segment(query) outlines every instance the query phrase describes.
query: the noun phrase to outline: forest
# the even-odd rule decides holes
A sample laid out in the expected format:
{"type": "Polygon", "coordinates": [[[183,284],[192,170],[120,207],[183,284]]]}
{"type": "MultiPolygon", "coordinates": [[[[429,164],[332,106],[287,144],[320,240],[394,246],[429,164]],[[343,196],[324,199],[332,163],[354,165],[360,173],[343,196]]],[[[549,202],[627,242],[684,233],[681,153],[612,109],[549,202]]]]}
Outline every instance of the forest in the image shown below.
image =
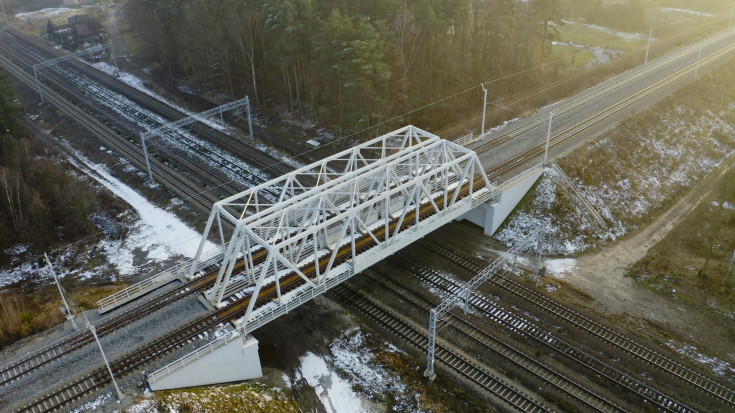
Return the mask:
{"type": "MultiPolygon", "coordinates": [[[[153,60],[160,61],[170,73],[188,78],[196,86],[223,91],[233,97],[249,94],[257,104],[282,105],[286,110],[314,118],[340,132],[365,128],[394,115],[453,93],[458,89],[538,65],[543,60],[548,42],[554,38],[561,19],[559,0],[535,0],[524,2],[509,0],[468,1],[464,0],[377,0],[363,1],[341,0],[276,0],[236,1],[128,0],[127,11],[131,26],[146,39],[158,39],[151,44],[153,60]]],[[[534,73],[524,81],[535,82],[534,73]]],[[[515,84],[508,84],[511,93],[515,84]]]]}
{"type": "MultiPolygon", "coordinates": [[[[549,59],[550,47],[565,19],[583,18],[588,22],[628,32],[648,32],[647,12],[650,1],[630,0],[611,2],[599,0],[471,0],[237,0],[128,0],[126,8],[130,26],[149,47],[147,54],[151,62],[160,63],[166,72],[200,89],[217,91],[235,99],[249,94],[262,111],[272,110],[294,114],[313,120],[341,134],[364,129],[437,100],[441,103],[419,113],[399,119],[401,124],[412,123],[434,128],[458,120],[471,109],[476,110],[481,93],[468,94],[449,100],[444,99],[488,81],[520,73],[507,80],[493,83],[491,95],[508,99],[519,93],[558,79],[558,67],[551,65],[535,70],[549,59]]],[[[716,0],[705,0],[702,7],[714,4],[716,0]]]]}
{"type": "MultiPolygon", "coordinates": [[[[50,246],[75,240],[98,230],[89,217],[102,206],[109,208],[116,203],[107,193],[96,191],[92,186],[69,173],[54,151],[27,131],[20,121],[14,92],[5,74],[0,68],[0,252],[20,243],[28,246],[31,251],[39,252],[50,246]]],[[[7,265],[8,254],[0,254],[0,265],[7,265]]]]}

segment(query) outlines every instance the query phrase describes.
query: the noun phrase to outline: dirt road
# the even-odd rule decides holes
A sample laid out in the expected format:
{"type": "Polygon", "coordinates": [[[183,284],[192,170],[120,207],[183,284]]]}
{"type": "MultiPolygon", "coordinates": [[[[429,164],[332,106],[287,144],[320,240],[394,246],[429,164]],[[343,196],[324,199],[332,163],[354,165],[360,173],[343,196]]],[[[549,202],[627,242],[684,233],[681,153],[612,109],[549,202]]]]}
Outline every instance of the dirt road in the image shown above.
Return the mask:
{"type": "Polygon", "coordinates": [[[633,316],[647,319],[668,325],[687,335],[692,333],[702,325],[697,316],[678,305],[647,289],[641,287],[631,278],[626,276],[628,268],[646,255],[649,249],[664,237],[704,199],[709,195],[716,181],[735,164],[735,155],[727,160],[704,179],[696,184],[677,202],[664,212],[653,222],[638,232],[597,253],[580,257],[575,265],[560,275],[567,282],[592,296],[598,309],[608,313],[627,313],[633,316]]]}

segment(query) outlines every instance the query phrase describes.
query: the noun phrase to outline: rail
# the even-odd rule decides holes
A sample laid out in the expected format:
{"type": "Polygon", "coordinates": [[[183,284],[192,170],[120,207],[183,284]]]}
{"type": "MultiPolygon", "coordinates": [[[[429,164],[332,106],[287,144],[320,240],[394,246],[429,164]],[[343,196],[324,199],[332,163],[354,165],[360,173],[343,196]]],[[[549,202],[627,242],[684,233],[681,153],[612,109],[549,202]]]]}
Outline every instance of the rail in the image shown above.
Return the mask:
{"type": "Polygon", "coordinates": [[[254,316],[244,324],[238,325],[238,330],[242,335],[246,335],[294,309],[335,287],[355,275],[354,269],[350,265],[347,270],[329,279],[324,283],[316,285],[316,287],[300,289],[297,293],[282,305],[272,311],[264,311],[254,316]]]}
{"type": "Polygon", "coordinates": [[[434,366],[436,335],[437,330],[440,320],[455,307],[460,306],[463,302],[465,310],[467,309],[469,297],[479,286],[492,277],[504,265],[512,260],[515,265],[515,257],[533,241],[537,241],[543,233],[543,227],[539,227],[526,237],[508,250],[500,254],[500,256],[485,268],[480,271],[469,281],[463,285],[453,294],[442,302],[436,307],[429,310],[429,318],[427,356],[427,368],[424,375],[432,380],[435,376],[434,371],[434,366]]]}
{"type": "MultiPolygon", "coordinates": [[[[305,303],[311,300],[317,296],[340,284],[355,275],[354,265],[349,265],[348,269],[329,279],[325,282],[314,287],[301,289],[276,309],[269,311],[262,311],[238,326],[240,333],[244,335],[249,333],[259,328],[305,303]]],[[[481,203],[486,202],[496,196],[499,192],[497,187],[482,192],[472,199],[471,207],[474,207],[481,203]]],[[[506,182],[511,182],[507,187],[514,185],[518,182],[541,171],[541,163],[532,167],[506,182]]],[[[371,257],[384,253],[382,248],[372,248],[355,258],[361,261],[369,261],[371,257]]],[[[462,206],[456,203],[454,206],[442,211],[442,216],[462,206]]],[[[424,221],[424,225],[428,223],[433,219],[430,218],[424,221]]]]}

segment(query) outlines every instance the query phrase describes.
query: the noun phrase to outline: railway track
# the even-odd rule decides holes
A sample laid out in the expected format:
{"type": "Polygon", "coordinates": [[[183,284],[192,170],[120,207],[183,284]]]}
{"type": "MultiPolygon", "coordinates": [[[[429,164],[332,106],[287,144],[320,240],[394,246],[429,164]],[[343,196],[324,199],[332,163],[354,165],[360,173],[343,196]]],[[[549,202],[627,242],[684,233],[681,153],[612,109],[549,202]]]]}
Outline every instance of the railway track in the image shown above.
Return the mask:
{"type": "MultiPolygon", "coordinates": [[[[115,376],[122,376],[155,358],[168,353],[203,334],[207,335],[221,325],[235,320],[245,314],[252,298],[250,293],[183,328],[169,334],[112,362],[110,366],[115,376]]],[[[350,257],[354,249],[358,254],[377,245],[375,240],[384,239],[387,231],[406,231],[415,225],[415,213],[425,218],[436,213],[436,208],[443,209],[445,205],[444,196],[439,196],[432,202],[426,202],[418,211],[413,210],[405,215],[406,220],[393,219],[388,226],[381,226],[373,232],[364,234],[354,242],[340,246],[335,258],[330,251],[319,257],[318,262],[308,263],[301,267],[299,273],[293,271],[280,277],[280,294],[286,293],[304,284],[301,273],[313,280],[329,265],[339,265],[350,257]]],[[[106,367],[100,367],[93,372],[23,407],[20,411],[41,412],[54,411],[69,405],[106,385],[110,380],[106,367]]],[[[278,292],[278,287],[274,281],[262,287],[256,299],[255,309],[269,302],[278,292]]],[[[470,188],[477,190],[478,181],[482,181],[481,176],[454,188],[449,198],[462,199],[470,195],[470,188]]]]}
{"type": "MultiPolygon", "coordinates": [[[[490,277],[490,282],[555,316],[572,324],[602,341],[659,369],[724,403],[731,407],[735,407],[735,391],[725,387],[667,357],[636,342],[614,331],[523,286],[508,277],[500,276],[490,277]]],[[[453,251],[430,241],[424,239],[417,241],[421,246],[450,262],[474,274],[483,269],[481,266],[453,251]]]]}
{"type": "MultiPolygon", "coordinates": [[[[645,89],[647,94],[643,95],[637,95],[637,100],[628,103],[624,106],[615,109],[614,108],[615,112],[611,112],[604,116],[600,115],[600,118],[595,118],[594,123],[600,122],[615,113],[627,107],[651,94],[660,89],[670,84],[684,76],[692,71],[692,65],[687,68],[681,70],[683,71],[688,69],[690,70],[677,78],[670,77],[665,80],[674,79],[661,86],[657,86],[657,89],[653,90],[645,89]]],[[[106,371],[104,371],[100,379],[100,375],[94,376],[89,376],[90,380],[85,382],[79,383],[76,388],[80,391],[84,388],[85,394],[89,391],[90,388],[99,388],[99,384],[96,384],[98,381],[103,380],[106,375],[106,371]]],[[[553,146],[556,146],[569,139],[575,135],[588,128],[592,125],[592,123],[586,126],[581,124],[575,125],[577,127],[574,131],[572,135],[566,136],[559,135],[555,136],[553,142],[553,146]]],[[[53,405],[53,403],[58,403],[60,396],[57,394],[49,397],[43,404],[45,410],[47,404],[55,406],[55,408],[66,405],[69,401],[64,402],[63,404],[59,404],[53,405]]],[[[161,352],[165,351],[171,348],[169,344],[162,344],[158,347],[155,347],[159,350],[154,355],[162,354],[161,352]]],[[[512,160],[506,163],[504,167],[508,167],[506,171],[511,169],[519,163],[512,160]]],[[[44,85],[45,95],[50,97],[53,91],[49,88],[44,85]]],[[[22,80],[27,83],[32,87],[35,85],[32,79],[29,83],[28,80],[28,74],[25,72],[26,78],[22,80]]],[[[526,158],[538,156],[539,152],[537,151],[533,153],[529,152],[526,154],[526,158]]],[[[63,100],[63,97],[56,96],[56,99],[52,101],[55,104],[60,105],[60,100],[63,100]]],[[[76,62],[73,64],[84,66],[88,70],[97,72],[96,70],[88,67],[80,62],[76,62]]],[[[76,390],[72,390],[72,387],[67,387],[65,391],[69,395],[73,394],[76,390]]],[[[729,403],[730,405],[734,405],[732,396],[728,399],[718,396],[729,403]]],[[[499,172],[494,170],[490,172],[492,176],[496,176],[503,173],[503,171],[499,172]]],[[[77,116],[71,115],[76,119],[80,120],[85,117],[77,112],[77,116]]],[[[721,51],[718,57],[727,52],[731,51],[734,48],[730,47],[724,51],[721,51]]],[[[140,164],[141,160],[139,150],[138,155],[135,162],[140,164]]],[[[112,147],[116,147],[123,146],[122,144],[118,145],[109,143],[107,145],[112,147]]],[[[207,328],[212,328],[212,325],[207,323],[202,322],[202,326],[210,326],[207,328]]],[[[183,332],[177,337],[182,337],[187,336],[188,333],[183,332]]],[[[134,152],[131,148],[130,152],[120,151],[118,148],[118,151],[130,154],[134,152]]],[[[645,360],[645,357],[638,354],[633,354],[639,357],[645,360]]],[[[101,128],[95,132],[97,134],[104,130],[101,128]]],[[[16,71],[14,74],[20,77],[19,72],[16,71]]],[[[75,400],[81,396],[77,396],[70,400],[75,400]]],[[[196,330],[196,328],[192,326],[191,331],[196,330]]],[[[129,369],[125,369],[120,371],[123,373],[129,369]]],[[[151,99],[146,94],[145,97],[147,99],[151,99]]],[[[64,109],[67,113],[71,109],[64,109]]],[[[711,58],[711,59],[706,61],[708,62],[715,59],[711,58]]],[[[86,127],[90,128],[90,126],[85,123],[86,127]]],[[[177,179],[175,178],[169,178],[175,181],[177,179]]],[[[149,359],[144,359],[141,363],[148,360],[149,359]]],[[[3,63],[7,62],[0,58],[3,63]]],[[[704,58],[703,60],[703,64],[706,63],[704,58]]],[[[136,363],[132,361],[129,363],[133,364],[136,363]]],[[[181,114],[181,118],[186,115],[181,114]]],[[[157,174],[161,175],[161,172],[157,172],[157,174]]],[[[187,189],[178,189],[184,191],[187,189]]],[[[128,140],[122,139],[123,142],[128,140]]],[[[660,85],[660,82],[656,84],[656,85],[660,85]]],[[[134,89],[132,89],[139,93],[141,93],[134,89]]],[[[210,208],[206,208],[207,212],[210,208]]],[[[189,335],[188,337],[190,338],[193,336],[189,335]]],[[[113,81],[115,79],[109,78],[113,81]]],[[[276,163],[281,164],[280,161],[276,163]]],[[[37,405],[38,407],[40,409],[40,405],[37,405]]],[[[132,359],[125,359],[128,360],[134,360],[132,359]]],[[[160,168],[164,168],[161,165],[160,168]]],[[[120,362],[125,361],[124,359],[120,362]]],[[[206,126],[205,124],[201,126],[206,126]]],[[[633,349],[629,351],[634,351],[633,349]]],[[[150,356],[151,358],[155,356],[150,356]]],[[[662,366],[661,368],[665,370],[662,366]]],[[[64,391],[62,389],[62,394],[64,391]]],[[[496,140],[492,141],[495,142],[496,140]]],[[[676,73],[682,73],[681,72],[676,73]]]]}
{"type": "MultiPolygon", "coordinates": [[[[217,168],[204,168],[201,161],[193,161],[185,153],[179,153],[173,150],[166,145],[156,145],[156,151],[165,157],[161,159],[171,159],[184,168],[193,179],[205,182],[223,183],[216,185],[218,198],[228,196],[239,192],[245,188],[241,185],[233,186],[231,176],[221,171],[228,170],[238,177],[238,184],[249,182],[254,185],[263,182],[263,179],[221,158],[187,136],[183,135],[177,139],[189,147],[189,151],[207,160],[217,168]]],[[[108,96],[103,93],[94,95],[94,100],[90,98],[82,85],[93,86],[85,79],[78,79],[72,83],[69,77],[52,71],[45,79],[45,83],[75,102],[87,112],[96,118],[113,124],[115,131],[128,141],[132,137],[136,139],[143,130],[139,122],[143,122],[158,126],[157,121],[149,118],[140,119],[138,113],[135,121],[124,115],[120,109],[114,110],[113,107],[119,103],[115,96],[108,96]],[[100,101],[109,103],[98,103],[100,101]]],[[[3,46],[1,50],[28,67],[32,66],[37,58],[30,54],[25,56],[15,53],[3,46]]],[[[75,76],[71,72],[67,76],[75,76]]]]}
{"type": "MultiPolygon", "coordinates": [[[[713,45],[727,37],[732,35],[732,31],[723,31],[698,43],[683,48],[638,70],[587,94],[579,97],[553,110],[554,114],[557,118],[573,111],[578,108],[591,103],[596,99],[644,77],[685,56],[696,53],[700,47],[707,47],[713,45]]],[[[486,152],[548,123],[548,118],[536,117],[530,121],[504,132],[491,140],[479,144],[474,149],[478,154],[486,152]]]]}
{"type": "MultiPolygon", "coordinates": [[[[129,310],[96,326],[96,332],[100,337],[119,329],[147,315],[183,298],[202,291],[213,286],[219,268],[206,268],[206,275],[183,284],[175,289],[129,310]]],[[[0,388],[30,373],[43,366],[53,362],[91,342],[94,337],[86,330],[77,333],[65,339],[44,348],[18,361],[0,369],[0,388]]]]}
{"type": "MultiPolygon", "coordinates": [[[[169,353],[204,334],[213,334],[220,327],[245,312],[249,299],[239,305],[227,307],[204,317],[193,324],[162,337],[143,348],[128,354],[110,363],[110,367],[116,376],[121,376],[155,358],[169,353]]],[[[19,411],[40,412],[56,411],[65,407],[95,391],[102,389],[110,383],[109,373],[105,367],[100,367],[91,373],[44,396],[40,399],[24,407],[19,411]]],[[[264,301],[269,297],[263,297],[264,301]]]]}
{"type": "MultiPolygon", "coordinates": [[[[230,136],[201,122],[194,122],[185,128],[193,131],[224,149],[244,159],[256,168],[274,177],[283,175],[294,170],[290,166],[264,152],[258,150],[252,146],[240,140],[234,139],[230,136]]],[[[78,60],[70,60],[60,64],[74,69],[110,89],[127,97],[133,101],[159,115],[174,121],[187,117],[188,115],[171,106],[152,97],[78,60]]],[[[43,43],[42,39],[11,30],[7,30],[11,35],[18,41],[43,53],[50,58],[64,56],[62,52],[43,43]]]]}
{"type": "MultiPolygon", "coordinates": [[[[649,86],[584,120],[550,138],[549,143],[549,149],[554,148],[574,138],[586,130],[647,97],[678,81],[696,70],[696,63],[686,67],[667,77],[649,86]]],[[[489,177],[496,177],[512,170],[544,153],[545,149],[545,142],[541,142],[524,151],[501,164],[486,171],[489,177]]],[[[735,43],[702,59],[701,65],[711,62],[735,49],[735,43]]]]}
{"type": "MultiPolygon", "coordinates": [[[[608,119],[617,113],[629,107],[651,95],[680,80],[695,71],[698,65],[694,63],[635,93],[576,124],[553,136],[549,140],[549,149],[552,149],[576,137],[588,129],[608,119]]],[[[489,177],[497,177],[506,173],[543,154],[545,150],[545,142],[541,142],[516,155],[497,166],[486,170],[489,177]]],[[[732,44],[702,59],[699,65],[705,65],[735,50],[735,44],[732,44]]],[[[485,152],[490,150],[492,146],[487,146],[485,152]]]]}
{"type": "MultiPolygon", "coordinates": [[[[154,359],[167,354],[201,337],[214,335],[216,331],[228,322],[232,322],[245,313],[252,297],[248,296],[225,307],[204,316],[184,327],[161,337],[151,343],[126,354],[110,363],[110,367],[116,377],[124,376],[137,368],[154,359]]],[[[26,412],[47,412],[58,411],[87,396],[91,393],[99,390],[110,384],[111,380],[106,367],[99,367],[92,372],[43,396],[39,399],[22,407],[19,411],[26,412]]],[[[255,309],[267,303],[276,295],[275,286],[271,284],[264,288],[256,299],[255,309]]],[[[281,287],[281,291],[285,293],[303,284],[297,280],[281,287]]]]}
{"type": "MultiPolygon", "coordinates": [[[[543,383],[547,383],[581,403],[587,409],[602,412],[625,412],[623,408],[579,383],[527,356],[518,350],[496,338],[471,322],[450,313],[442,321],[442,326],[450,326],[480,346],[506,360],[522,368],[526,373],[536,377],[543,383]]],[[[434,303],[423,297],[384,277],[379,278],[367,273],[366,276],[376,283],[382,285],[397,296],[423,310],[428,311],[439,303],[434,303]]]]}
{"type": "MultiPolygon", "coordinates": [[[[146,169],[141,149],[123,137],[92,115],[67,100],[49,86],[42,84],[44,94],[52,104],[59,108],[68,116],[82,125],[93,134],[106,146],[113,149],[120,154],[131,161],[137,168],[146,169]]],[[[156,159],[151,159],[152,167],[159,180],[167,186],[176,194],[185,199],[191,199],[195,207],[209,213],[211,206],[217,199],[211,197],[206,193],[200,193],[198,186],[194,185],[191,181],[175,171],[168,168],[156,159]]],[[[35,87],[35,79],[3,54],[0,52],[0,62],[8,72],[30,87],[35,87]]]]}
{"type": "MultiPolygon", "coordinates": [[[[550,349],[587,368],[593,373],[610,381],[639,396],[643,403],[653,403],[661,410],[674,413],[684,413],[695,412],[694,409],[620,370],[577,347],[540,328],[531,321],[508,310],[480,294],[473,294],[468,301],[474,311],[513,332],[532,339],[541,345],[550,349]]],[[[422,264],[412,263],[404,269],[410,272],[421,281],[449,294],[457,294],[462,287],[462,283],[448,277],[422,264]]],[[[408,262],[404,258],[401,263],[408,262]]]]}
{"type": "MultiPolygon", "coordinates": [[[[545,404],[528,395],[515,386],[467,356],[454,351],[444,344],[437,342],[435,353],[437,361],[449,369],[462,376],[501,399],[515,410],[526,412],[546,412],[551,411],[545,404]]],[[[346,304],[360,312],[414,347],[422,351],[426,351],[428,341],[426,332],[408,322],[376,300],[361,294],[351,288],[341,284],[331,290],[343,300],[346,304]]]]}

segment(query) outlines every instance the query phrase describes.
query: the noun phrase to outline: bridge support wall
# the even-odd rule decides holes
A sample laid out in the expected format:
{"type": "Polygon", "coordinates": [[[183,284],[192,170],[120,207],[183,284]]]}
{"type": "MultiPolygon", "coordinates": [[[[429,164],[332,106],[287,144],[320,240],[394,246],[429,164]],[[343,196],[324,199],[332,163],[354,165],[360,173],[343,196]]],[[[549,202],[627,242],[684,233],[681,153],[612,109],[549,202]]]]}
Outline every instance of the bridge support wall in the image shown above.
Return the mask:
{"type": "Polygon", "coordinates": [[[537,173],[532,174],[520,181],[514,183],[513,185],[503,189],[499,196],[495,198],[495,202],[482,204],[458,218],[458,220],[467,220],[483,228],[486,235],[493,235],[513,210],[542,174],[544,170],[540,169],[537,173]]]}
{"type": "MultiPolygon", "coordinates": [[[[250,335],[236,338],[210,352],[203,351],[198,357],[188,356],[189,362],[182,359],[176,363],[170,364],[172,371],[167,372],[165,368],[154,373],[148,380],[151,390],[157,391],[169,389],[193,387],[239,381],[262,377],[262,373],[258,350],[258,341],[250,335]]],[[[206,350],[206,346],[202,349],[206,350]]]]}

